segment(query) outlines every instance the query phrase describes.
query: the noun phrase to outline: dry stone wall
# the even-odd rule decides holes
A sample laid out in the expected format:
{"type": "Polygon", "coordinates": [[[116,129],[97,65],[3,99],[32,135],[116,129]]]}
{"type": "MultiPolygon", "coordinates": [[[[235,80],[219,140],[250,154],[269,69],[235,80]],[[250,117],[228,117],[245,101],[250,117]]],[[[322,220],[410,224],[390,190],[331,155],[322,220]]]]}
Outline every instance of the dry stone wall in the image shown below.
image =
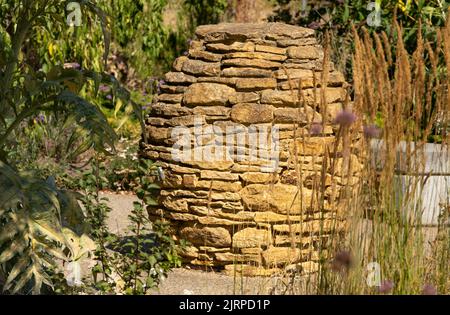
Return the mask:
{"type": "MultiPolygon", "coordinates": [[[[321,102],[321,92],[324,51],[315,38],[313,30],[279,23],[225,24],[200,26],[187,54],[175,60],[172,71],[166,74],[158,96],[146,121],[147,143],[142,143],[142,156],[160,162],[164,176],[159,201],[161,206],[149,208],[152,218],[164,218],[172,223],[173,231],[177,238],[189,241],[191,245],[183,253],[187,264],[216,267],[232,272],[239,264],[247,274],[269,274],[282,268],[300,268],[306,272],[316,271],[320,248],[325,249],[331,234],[339,231],[342,225],[328,198],[336,193],[331,181],[337,181],[338,193],[340,181],[339,166],[333,167],[335,176],[320,176],[321,170],[329,171],[330,166],[323,163],[327,151],[332,151],[337,128],[333,123],[334,115],[341,110],[345,94],[343,75],[328,65],[328,78],[324,85],[325,99],[321,102]],[[322,194],[325,199],[316,197],[314,187],[320,181],[326,189],[322,194]],[[180,158],[181,147],[187,155],[180,158]],[[258,138],[262,133],[268,140],[258,138]],[[210,154],[205,158],[205,150],[210,154]]],[[[358,158],[352,154],[352,173],[358,174],[358,158]]],[[[343,159],[336,158],[337,164],[343,159]]]]}

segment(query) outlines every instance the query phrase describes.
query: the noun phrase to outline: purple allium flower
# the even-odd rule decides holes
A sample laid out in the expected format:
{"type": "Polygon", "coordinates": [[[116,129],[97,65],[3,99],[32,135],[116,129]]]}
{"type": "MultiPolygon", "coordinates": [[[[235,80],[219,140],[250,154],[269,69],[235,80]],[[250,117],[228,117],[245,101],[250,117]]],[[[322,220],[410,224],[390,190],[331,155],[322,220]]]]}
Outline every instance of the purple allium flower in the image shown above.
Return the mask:
{"type": "Polygon", "coordinates": [[[343,110],[337,114],[335,119],[335,123],[340,125],[343,126],[349,126],[355,122],[357,118],[355,114],[348,110],[343,110]]]}
{"type": "Polygon", "coordinates": [[[45,116],[43,114],[39,114],[36,118],[35,121],[40,123],[44,123],[45,121],[45,116]]]}
{"type": "Polygon", "coordinates": [[[394,283],[390,280],[384,280],[381,284],[378,290],[379,290],[380,293],[385,294],[390,293],[394,287],[394,283]]]}
{"type": "Polygon", "coordinates": [[[308,29],[309,28],[316,30],[320,28],[321,26],[321,25],[318,21],[314,21],[312,22],[308,25],[308,29]]]}
{"type": "Polygon", "coordinates": [[[188,51],[184,51],[183,54],[185,56],[187,56],[189,54],[188,51]]]}
{"type": "Polygon", "coordinates": [[[103,85],[103,84],[99,86],[99,90],[102,92],[108,92],[110,89],[110,87],[106,85],[103,85]]]}
{"type": "Polygon", "coordinates": [[[158,87],[160,87],[160,86],[165,84],[165,81],[161,79],[161,80],[158,81],[158,87]]]}
{"type": "Polygon", "coordinates": [[[313,122],[310,128],[310,134],[313,135],[317,135],[321,134],[323,129],[322,124],[317,122],[313,122]]]}
{"type": "Polygon", "coordinates": [[[438,295],[437,290],[433,285],[429,284],[425,284],[422,289],[422,295],[438,295]]]}
{"type": "Polygon", "coordinates": [[[346,272],[351,268],[353,264],[353,260],[352,256],[350,252],[343,250],[345,251],[341,251],[337,252],[332,262],[331,267],[333,271],[338,272],[342,272],[342,271],[346,272]]]}
{"type": "Polygon", "coordinates": [[[111,100],[112,100],[113,96],[112,98],[112,95],[108,94],[107,96],[106,94],[106,99],[111,100]]]}
{"type": "Polygon", "coordinates": [[[379,128],[375,125],[369,125],[363,127],[364,135],[368,138],[379,138],[381,134],[381,129],[379,128]]]}
{"type": "Polygon", "coordinates": [[[66,69],[79,69],[81,67],[79,63],[73,62],[71,63],[64,63],[63,67],[66,69]]]}

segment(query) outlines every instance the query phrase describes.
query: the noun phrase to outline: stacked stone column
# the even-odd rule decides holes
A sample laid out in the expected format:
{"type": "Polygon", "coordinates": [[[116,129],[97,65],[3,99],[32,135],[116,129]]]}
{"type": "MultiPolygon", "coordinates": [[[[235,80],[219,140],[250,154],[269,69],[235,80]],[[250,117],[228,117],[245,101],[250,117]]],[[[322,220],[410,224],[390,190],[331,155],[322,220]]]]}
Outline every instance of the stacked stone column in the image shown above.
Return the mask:
{"type": "MultiPolygon", "coordinates": [[[[326,253],[329,238],[340,231],[342,225],[330,201],[331,196],[338,194],[343,178],[339,165],[343,159],[337,158],[332,170],[323,160],[334,148],[337,127],[333,123],[334,115],[341,110],[345,95],[343,75],[328,64],[327,82],[322,83],[324,51],[315,38],[313,30],[279,23],[262,23],[258,24],[230,24],[208,25],[199,27],[186,55],[175,60],[172,71],[166,74],[159,94],[146,121],[148,141],[142,144],[142,155],[160,163],[165,174],[159,199],[160,206],[148,209],[152,218],[163,218],[171,222],[175,237],[189,241],[190,245],[183,253],[186,264],[215,267],[231,272],[242,270],[248,274],[269,274],[287,267],[299,268],[305,272],[315,272],[321,253],[326,253]],[[192,148],[191,153],[181,158],[173,148],[192,148]],[[211,160],[205,157],[204,149],[211,153],[224,158],[211,160]],[[267,147],[258,136],[263,130],[268,136],[267,147]],[[326,85],[324,97],[321,102],[322,84],[326,85]]],[[[351,154],[351,176],[357,176],[359,165],[356,155],[351,154]]]]}

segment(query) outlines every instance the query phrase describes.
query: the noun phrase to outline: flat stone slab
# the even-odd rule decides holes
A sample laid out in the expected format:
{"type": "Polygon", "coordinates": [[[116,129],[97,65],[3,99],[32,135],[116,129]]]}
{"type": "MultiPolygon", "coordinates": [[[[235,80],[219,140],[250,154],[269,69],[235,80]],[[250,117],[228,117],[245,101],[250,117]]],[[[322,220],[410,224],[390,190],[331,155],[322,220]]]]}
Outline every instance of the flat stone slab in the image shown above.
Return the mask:
{"type": "Polygon", "coordinates": [[[217,42],[229,40],[238,40],[243,41],[253,39],[297,39],[310,37],[314,36],[314,30],[302,27],[284,24],[282,23],[222,23],[215,25],[204,25],[197,28],[196,34],[198,38],[207,40],[207,41],[212,42],[217,41],[217,42]]]}

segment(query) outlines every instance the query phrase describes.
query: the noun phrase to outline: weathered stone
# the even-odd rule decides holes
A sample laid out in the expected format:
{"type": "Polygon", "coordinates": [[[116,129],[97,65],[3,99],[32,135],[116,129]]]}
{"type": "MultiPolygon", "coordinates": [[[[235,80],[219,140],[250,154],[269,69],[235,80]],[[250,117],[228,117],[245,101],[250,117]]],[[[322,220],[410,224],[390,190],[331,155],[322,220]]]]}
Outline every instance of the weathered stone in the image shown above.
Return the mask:
{"type": "Polygon", "coordinates": [[[210,216],[207,216],[203,217],[197,217],[198,222],[204,225],[208,225],[227,226],[240,226],[240,225],[244,226],[255,225],[253,222],[239,221],[233,221],[231,220],[218,218],[210,216]]]}
{"type": "MultiPolygon", "coordinates": [[[[295,79],[302,79],[302,82],[312,81],[313,77],[313,71],[309,70],[301,69],[281,69],[276,71],[275,72],[275,78],[280,79],[278,80],[295,79]]],[[[298,84],[297,86],[294,85],[295,88],[298,88],[298,84]]]]}
{"type": "Polygon", "coordinates": [[[342,226],[341,222],[330,219],[324,220],[313,220],[296,224],[290,224],[273,225],[274,232],[279,233],[293,233],[303,235],[315,234],[324,233],[331,233],[334,229],[339,230],[342,226]]]}
{"type": "Polygon", "coordinates": [[[159,102],[170,103],[180,103],[183,98],[183,94],[159,94],[157,98],[157,99],[159,102]]]}
{"type": "Polygon", "coordinates": [[[250,262],[261,263],[261,256],[257,254],[243,254],[223,253],[216,253],[215,256],[216,259],[221,262],[250,262]]]}
{"type": "Polygon", "coordinates": [[[296,105],[298,102],[298,98],[297,94],[293,94],[289,91],[263,90],[261,96],[261,103],[265,104],[282,105],[296,105]]]}
{"type": "Polygon", "coordinates": [[[168,85],[164,84],[160,86],[161,91],[167,93],[171,93],[175,94],[182,93],[186,90],[186,86],[170,85],[168,85]]]}
{"type": "Polygon", "coordinates": [[[167,123],[168,124],[175,127],[178,126],[195,126],[193,125],[198,124],[202,125],[206,123],[205,118],[205,117],[198,115],[187,115],[185,116],[181,116],[170,119],[167,123]]]}
{"type": "Polygon", "coordinates": [[[180,251],[180,255],[186,258],[188,258],[193,259],[198,257],[198,250],[196,247],[192,246],[186,246],[188,247],[181,248],[180,251]]]}
{"type": "Polygon", "coordinates": [[[162,202],[162,205],[167,209],[177,212],[188,212],[189,210],[188,205],[186,200],[180,199],[175,199],[168,197],[169,198],[165,198],[162,202]]]}
{"type": "Polygon", "coordinates": [[[231,117],[232,121],[245,124],[250,124],[271,122],[273,119],[273,110],[272,106],[258,104],[248,103],[241,104],[234,105],[231,111],[231,117]]]}
{"type": "MultiPolygon", "coordinates": [[[[256,212],[255,215],[255,222],[262,223],[283,223],[289,220],[287,216],[283,214],[279,214],[271,211],[267,211],[265,212],[256,212]]],[[[289,217],[290,220],[294,219],[294,215],[289,217]]]]}
{"type": "Polygon", "coordinates": [[[265,89],[276,88],[277,87],[277,83],[276,79],[268,78],[239,78],[236,82],[236,88],[239,90],[244,90],[249,91],[265,89]]]}
{"type": "Polygon", "coordinates": [[[183,175],[183,182],[182,182],[184,187],[196,187],[197,181],[197,176],[196,176],[192,174],[187,174],[183,175]]]}
{"type": "Polygon", "coordinates": [[[308,37],[310,38],[294,39],[281,39],[277,40],[277,44],[281,47],[298,46],[305,46],[316,45],[317,43],[317,41],[315,37],[308,37]]]}
{"type": "Polygon", "coordinates": [[[263,251],[263,249],[259,247],[256,247],[252,248],[241,248],[240,251],[241,253],[246,254],[258,255],[262,253],[263,251]]]}
{"type": "Polygon", "coordinates": [[[274,54],[262,52],[234,52],[236,53],[231,53],[224,55],[223,59],[240,58],[257,59],[261,59],[273,61],[277,61],[281,62],[285,60],[286,60],[287,57],[283,55],[274,54]]]}
{"type": "Polygon", "coordinates": [[[224,105],[228,103],[230,98],[236,94],[235,90],[225,85],[213,83],[198,83],[190,85],[184,95],[184,101],[186,104],[191,106],[196,105],[224,105]]]}
{"type": "Polygon", "coordinates": [[[289,265],[285,267],[285,271],[289,272],[293,272],[297,274],[301,274],[304,275],[314,273],[318,271],[319,269],[319,263],[311,261],[305,261],[307,262],[298,263],[289,265]]]}
{"type": "Polygon", "coordinates": [[[304,124],[310,122],[321,122],[322,118],[320,114],[316,112],[309,106],[306,106],[299,109],[297,108],[278,108],[274,110],[274,118],[275,122],[282,123],[293,123],[295,122],[304,124]]]}
{"type": "Polygon", "coordinates": [[[231,68],[226,68],[222,70],[222,75],[226,77],[255,77],[259,78],[270,77],[273,75],[272,71],[263,69],[255,68],[248,68],[242,67],[244,68],[229,67],[231,68]]]}
{"type": "Polygon", "coordinates": [[[199,246],[199,250],[202,252],[213,253],[219,253],[228,252],[231,250],[228,248],[217,248],[209,246],[199,246]]]}
{"type": "Polygon", "coordinates": [[[287,49],[287,53],[290,58],[305,59],[316,59],[323,58],[323,50],[320,48],[316,46],[304,46],[302,47],[290,47],[287,49]]]}
{"type": "Polygon", "coordinates": [[[149,117],[146,119],[146,123],[147,125],[156,126],[162,127],[163,126],[167,123],[168,120],[163,118],[155,117],[149,117]]]}
{"type": "Polygon", "coordinates": [[[239,191],[242,187],[240,182],[227,182],[215,180],[209,181],[205,180],[201,180],[197,182],[196,187],[197,188],[210,189],[214,190],[223,191],[235,192],[239,191]]]}
{"type": "Polygon", "coordinates": [[[234,58],[236,59],[231,59],[223,60],[222,63],[225,66],[249,67],[253,67],[267,69],[277,69],[281,67],[281,63],[272,61],[269,61],[261,59],[252,59],[238,58],[234,58]]]}
{"type": "Polygon", "coordinates": [[[273,174],[268,173],[252,172],[248,172],[241,175],[240,176],[244,183],[247,184],[264,184],[269,183],[272,181],[276,181],[276,176],[275,178],[273,174]]]}
{"type": "MultiPolygon", "coordinates": [[[[290,91],[265,90],[261,92],[261,103],[271,104],[275,105],[298,106],[299,102],[299,94],[297,89],[293,93],[290,91]]],[[[333,103],[342,100],[344,91],[340,88],[325,88],[325,103],[333,103]]],[[[320,90],[317,90],[318,94],[314,98],[314,89],[306,89],[302,91],[302,100],[308,105],[320,104],[320,90]]]]}
{"type": "Polygon", "coordinates": [[[222,172],[214,171],[204,170],[200,172],[200,178],[203,179],[211,179],[226,180],[235,181],[239,180],[239,176],[237,174],[233,174],[229,172],[222,172]]]}
{"type": "Polygon", "coordinates": [[[185,167],[178,165],[173,164],[169,164],[168,166],[173,172],[177,173],[181,173],[192,174],[199,173],[200,171],[196,169],[192,168],[185,167]]]}
{"type": "Polygon", "coordinates": [[[202,169],[213,170],[217,170],[222,171],[231,169],[234,163],[233,161],[213,161],[215,162],[201,161],[190,160],[188,161],[183,161],[184,164],[186,164],[202,169]]]}
{"type": "Polygon", "coordinates": [[[262,45],[256,45],[255,47],[255,51],[260,52],[265,52],[274,54],[285,55],[286,53],[286,49],[272,46],[262,45]]]}
{"type": "Polygon", "coordinates": [[[276,184],[271,187],[266,185],[258,184],[253,184],[247,186],[242,189],[241,194],[245,208],[252,211],[272,211],[278,213],[284,214],[288,213],[293,214],[297,214],[302,212],[302,210],[307,209],[311,202],[312,195],[312,191],[305,188],[300,192],[296,186],[281,184],[276,184]]]}
{"type": "Polygon", "coordinates": [[[257,102],[260,98],[259,94],[254,92],[236,92],[236,94],[232,97],[230,97],[230,100],[229,100],[231,104],[257,102]]]}
{"type": "Polygon", "coordinates": [[[195,50],[200,51],[204,49],[204,41],[200,40],[191,40],[189,45],[189,49],[191,50],[195,50]]]}
{"type": "Polygon", "coordinates": [[[329,240],[329,236],[316,236],[312,235],[308,236],[303,236],[284,234],[278,234],[280,235],[275,235],[274,244],[279,245],[291,246],[294,243],[296,247],[304,249],[316,244],[315,248],[316,247],[323,247],[321,248],[327,247],[327,243],[329,240]]]}
{"type": "Polygon", "coordinates": [[[170,72],[166,73],[164,78],[166,82],[173,83],[177,83],[181,84],[182,83],[187,84],[196,82],[197,79],[193,76],[187,75],[182,72],[170,72]]]}
{"type": "Polygon", "coordinates": [[[211,44],[207,44],[206,47],[209,50],[217,52],[244,52],[248,51],[249,52],[254,51],[255,44],[247,42],[246,43],[240,42],[235,42],[230,45],[222,44],[223,43],[211,44]]]}
{"type": "Polygon", "coordinates": [[[213,83],[224,84],[230,86],[235,86],[237,78],[221,77],[200,77],[196,79],[199,82],[206,82],[213,83]]]}
{"type": "Polygon", "coordinates": [[[167,128],[160,128],[152,126],[147,126],[146,128],[149,140],[150,141],[153,143],[161,143],[169,137],[169,129],[167,128]]]}
{"type": "Polygon", "coordinates": [[[292,143],[290,146],[290,150],[291,154],[295,154],[295,147],[296,147],[298,155],[312,155],[317,156],[324,155],[328,147],[331,153],[336,140],[334,137],[309,137],[304,139],[300,139],[296,141],[296,144],[292,143]]]}
{"type": "Polygon", "coordinates": [[[217,76],[220,72],[220,63],[216,63],[206,62],[199,60],[193,60],[189,59],[184,62],[182,67],[182,71],[191,74],[205,76],[217,76]]]}
{"type": "Polygon", "coordinates": [[[189,60],[189,58],[185,56],[181,56],[176,59],[175,60],[172,67],[174,70],[179,72],[182,71],[183,64],[188,60],[189,60]]]}
{"type": "Polygon", "coordinates": [[[221,54],[217,54],[206,51],[198,50],[189,50],[189,57],[190,57],[194,59],[201,59],[207,61],[217,62],[221,60],[222,59],[222,55],[221,54]]]}
{"type": "Polygon", "coordinates": [[[233,244],[231,245],[235,248],[248,248],[265,246],[269,246],[272,242],[272,236],[269,230],[263,229],[249,228],[245,228],[234,234],[232,240],[233,244]]]}
{"type": "Polygon", "coordinates": [[[193,244],[198,245],[217,247],[218,248],[223,247],[227,247],[231,245],[231,237],[229,232],[225,228],[219,227],[184,227],[180,232],[180,236],[193,244]]]}
{"type": "Polygon", "coordinates": [[[150,111],[151,115],[154,115],[158,117],[173,117],[185,115],[189,115],[191,112],[190,108],[182,107],[178,104],[175,105],[171,104],[158,103],[150,107],[150,111]]]}
{"type": "Polygon", "coordinates": [[[198,106],[193,109],[193,113],[196,115],[217,116],[222,116],[226,118],[230,117],[231,108],[226,107],[222,106],[198,106]]]}
{"type": "Polygon", "coordinates": [[[302,261],[304,258],[300,249],[296,248],[286,247],[270,247],[262,253],[263,260],[266,266],[279,266],[296,263],[302,261]]]}
{"type": "Polygon", "coordinates": [[[269,39],[273,39],[277,40],[286,38],[287,39],[293,39],[306,38],[314,36],[315,31],[311,29],[302,27],[295,26],[287,24],[279,23],[268,23],[268,29],[266,29],[266,34],[265,38],[269,39]]]}
{"type": "Polygon", "coordinates": [[[253,39],[253,40],[260,39],[295,39],[309,37],[314,35],[314,30],[280,23],[222,23],[217,25],[204,25],[197,28],[196,35],[203,40],[213,42],[221,42],[233,40],[245,41],[253,39]]]}

